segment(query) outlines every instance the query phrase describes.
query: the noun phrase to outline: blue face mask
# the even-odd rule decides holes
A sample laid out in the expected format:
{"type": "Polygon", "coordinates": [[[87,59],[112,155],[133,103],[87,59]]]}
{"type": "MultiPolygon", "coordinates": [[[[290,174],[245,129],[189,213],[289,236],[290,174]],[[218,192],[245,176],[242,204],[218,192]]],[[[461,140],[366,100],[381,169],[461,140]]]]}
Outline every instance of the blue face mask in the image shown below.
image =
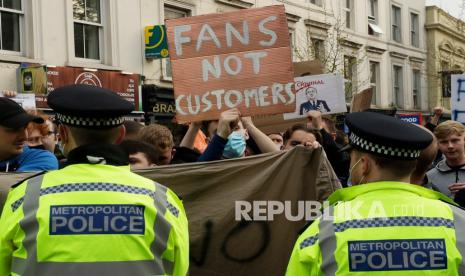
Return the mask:
{"type": "Polygon", "coordinates": [[[234,131],[228,136],[228,140],[223,152],[223,157],[227,159],[240,157],[244,154],[246,147],[246,142],[244,137],[242,133],[237,131],[234,131]]]}

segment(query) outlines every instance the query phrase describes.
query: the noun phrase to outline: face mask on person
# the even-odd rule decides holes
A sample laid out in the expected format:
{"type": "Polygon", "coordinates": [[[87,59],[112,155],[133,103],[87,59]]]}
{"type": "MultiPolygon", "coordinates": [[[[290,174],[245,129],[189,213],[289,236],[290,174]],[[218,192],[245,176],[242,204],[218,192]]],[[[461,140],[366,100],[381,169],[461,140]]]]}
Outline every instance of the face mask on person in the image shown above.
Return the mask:
{"type": "Polygon", "coordinates": [[[246,147],[246,142],[243,134],[239,131],[234,131],[228,136],[228,140],[225,146],[223,153],[223,157],[227,159],[240,157],[244,154],[246,147]]]}
{"type": "Polygon", "coordinates": [[[45,150],[45,148],[43,144],[41,145],[33,146],[29,146],[30,149],[36,149],[45,150]]]}
{"type": "MultiPolygon", "coordinates": [[[[360,158],[350,169],[349,171],[349,175],[347,183],[347,186],[353,186],[352,179],[352,172],[354,168],[358,165],[361,160],[360,158]]],[[[357,185],[359,185],[363,180],[365,176],[364,175],[357,185]]]]}

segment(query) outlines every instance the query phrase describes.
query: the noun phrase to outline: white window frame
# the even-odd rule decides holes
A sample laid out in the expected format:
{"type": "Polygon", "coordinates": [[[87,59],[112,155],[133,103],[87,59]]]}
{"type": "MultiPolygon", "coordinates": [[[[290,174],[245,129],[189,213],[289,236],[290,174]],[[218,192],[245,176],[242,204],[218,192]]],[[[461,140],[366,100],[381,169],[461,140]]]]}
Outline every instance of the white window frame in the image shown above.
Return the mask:
{"type": "Polygon", "coordinates": [[[80,58],[75,56],[74,33],[74,22],[79,22],[79,20],[74,20],[73,8],[73,4],[71,0],[67,0],[65,3],[66,7],[67,38],[68,44],[68,60],[66,65],[76,67],[88,67],[107,70],[122,70],[119,67],[119,47],[117,35],[117,30],[118,14],[116,8],[116,1],[112,0],[100,0],[100,23],[102,27],[99,33],[99,50],[100,58],[99,60],[93,59],[80,58]]]}
{"type": "MultiPolygon", "coordinates": [[[[104,14],[103,9],[104,9],[103,5],[106,4],[101,0],[96,0],[101,2],[100,3],[99,8],[100,6],[100,23],[96,23],[83,20],[80,20],[74,19],[74,9],[73,12],[73,18],[72,16],[73,22],[73,55],[76,60],[81,62],[98,63],[103,63],[104,59],[104,46],[103,48],[104,40],[104,14]],[[84,25],[94,26],[98,27],[98,36],[99,42],[98,40],[99,46],[98,44],[99,52],[99,57],[100,58],[96,59],[77,57],[75,51],[75,43],[74,24],[76,23],[84,25]]],[[[85,54],[85,50],[84,48],[84,52],[85,54]]],[[[84,4],[86,3],[85,1],[84,4]]]]}
{"type": "Polygon", "coordinates": [[[288,27],[289,33],[289,44],[291,51],[292,60],[295,62],[297,59],[296,51],[297,53],[298,51],[296,43],[296,33],[294,28],[288,27]]]}
{"type": "Polygon", "coordinates": [[[391,37],[393,41],[400,43],[402,43],[403,39],[402,38],[402,8],[399,6],[392,4],[391,7],[391,37]],[[399,11],[399,18],[398,16],[399,22],[396,22],[396,14],[395,9],[399,11]],[[395,26],[398,31],[398,41],[396,38],[395,31],[394,33],[394,28],[395,26]]]}
{"type": "Polygon", "coordinates": [[[326,57],[326,49],[325,40],[323,39],[312,37],[311,40],[313,51],[313,57],[316,59],[320,58],[320,61],[324,62],[321,60],[321,58],[325,59],[326,57]],[[320,56],[321,53],[324,56],[320,56]],[[323,48],[319,48],[318,45],[321,47],[323,48]]]}
{"type": "Polygon", "coordinates": [[[308,2],[314,5],[318,5],[316,6],[322,7],[322,1],[320,0],[307,0],[308,2]]]}
{"type": "MultiPolygon", "coordinates": [[[[166,8],[178,11],[185,13],[186,17],[193,16],[194,14],[194,6],[177,2],[167,1],[160,1],[160,8],[162,15],[161,14],[162,21],[161,19],[162,24],[164,24],[165,18],[165,8],[166,8]]],[[[173,81],[172,76],[168,75],[168,63],[170,59],[168,58],[163,58],[165,59],[161,59],[161,70],[162,68],[161,80],[164,81],[172,82],[173,81]]]]}
{"type": "Polygon", "coordinates": [[[345,22],[345,27],[346,29],[355,30],[354,9],[354,0],[342,0],[344,1],[343,3],[342,10],[344,14],[345,22]],[[347,4],[348,2],[350,7],[347,7],[347,4]],[[347,18],[347,14],[349,14],[349,18],[347,18]],[[349,28],[348,26],[349,23],[349,28]]]}
{"type": "Polygon", "coordinates": [[[375,60],[371,60],[369,61],[370,79],[370,84],[374,91],[373,92],[372,104],[376,106],[380,104],[379,103],[380,95],[378,95],[380,90],[380,61],[375,60]],[[374,65],[375,70],[374,74],[375,82],[372,82],[373,73],[372,70],[372,65],[374,65]]]}
{"type": "MultiPolygon", "coordinates": [[[[0,7],[0,12],[7,12],[14,13],[19,15],[19,33],[20,31],[19,38],[20,39],[19,46],[19,51],[4,50],[0,48],[0,53],[0,54],[4,55],[17,56],[23,56],[25,53],[25,44],[24,42],[26,37],[25,32],[25,4],[26,4],[24,0],[21,0],[21,10],[12,9],[0,7]]],[[[0,22],[0,33],[2,29],[1,22],[0,20],[0,22]]],[[[4,38],[0,38],[0,46],[1,48],[1,39],[3,39],[4,38]]]]}
{"type": "Polygon", "coordinates": [[[368,21],[371,23],[377,24],[378,20],[378,0],[367,0],[368,2],[367,12],[368,16],[368,21]],[[373,12],[372,14],[372,10],[373,8],[373,12]]]}
{"type": "Polygon", "coordinates": [[[421,71],[418,69],[413,69],[412,72],[412,92],[413,108],[416,109],[420,109],[421,111],[421,71]],[[416,96],[416,100],[415,102],[415,98],[416,96]]]}
{"type": "Polygon", "coordinates": [[[410,40],[411,46],[416,47],[420,47],[420,23],[419,25],[420,18],[419,14],[414,12],[410,12],[410,40]],[[416,31],[415,29],[415,25],[413,21],[414,16],[416,16],[416,31]]]}
{"type": "Polygon", "coordinates": [[[344,55],[343,58],[344,73],[345,85],[344,93],[346,98],[346,101],[350,101],[356,91],[356,86],[357,82],[356,78],[358,68],[357,67],[357,59],[355,56],[349,55],[344,55]],[[350,70],[350,76],[346,73],[346,69],[350,70]],[[346,90],[349,83],[350,85],[350,91],[346,90]],[[347,59],[349,63],[347,67],[346,65],[346,61],[347,59]],[[351,79],[346,79],[346,75],[349,78],[351,79]],[[348,92],[350,93],[345,93],[348,92]]]}
{"type": "Polygon", "coordinates": [[[397,106],[401,108],[404,108],[404,80],[403,71],[404,67],[402,65],[394,64],[392,68],[393,72],[393,82],[392,80],[393,88],[393,101],[396,105],[397,106]],[[400,72],[400,74],[399,75],[397,70],[398,68],[400,72]],[[400,77],[399,79],[396,77],[400,77]]]}

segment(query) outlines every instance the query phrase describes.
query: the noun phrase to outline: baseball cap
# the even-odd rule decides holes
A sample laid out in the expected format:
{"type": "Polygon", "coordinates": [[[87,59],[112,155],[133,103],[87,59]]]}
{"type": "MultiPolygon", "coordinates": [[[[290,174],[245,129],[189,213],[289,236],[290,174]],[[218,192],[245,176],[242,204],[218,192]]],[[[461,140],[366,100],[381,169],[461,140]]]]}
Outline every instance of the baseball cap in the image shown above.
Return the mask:
{"type": "Polygon", "coordinates": [[[24,127],[30,122],[34,122],[40,124],[44,123],[44,120],[42,118],[28,114],[19,104],[12,100],[4,97],[0,97],[0,125],[5,127],[14,129],[24,127]]]}

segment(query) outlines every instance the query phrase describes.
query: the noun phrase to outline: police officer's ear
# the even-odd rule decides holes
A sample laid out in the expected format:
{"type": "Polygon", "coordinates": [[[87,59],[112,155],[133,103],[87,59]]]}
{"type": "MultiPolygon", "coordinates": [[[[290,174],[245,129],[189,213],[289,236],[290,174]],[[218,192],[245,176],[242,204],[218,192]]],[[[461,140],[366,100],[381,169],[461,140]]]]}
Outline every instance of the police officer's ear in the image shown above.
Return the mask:
{"type": "Polygon", "coordinates": [[[367,176],[373,169],[374,164],[375,164],[373,159],[372,159],[370,155],[366,154],[362,154],[361,158],[360,156],[361,162],[361,166],[362,174],[363,176],[367,176]]]}
{"type": "Polygon", "coordinates": [[[117,139],[116,140],[115,144],[120,144],[124,139],[126,135],[126,130],[124,125],[120,125],[119,128],[119,134],[117,139]]]}

